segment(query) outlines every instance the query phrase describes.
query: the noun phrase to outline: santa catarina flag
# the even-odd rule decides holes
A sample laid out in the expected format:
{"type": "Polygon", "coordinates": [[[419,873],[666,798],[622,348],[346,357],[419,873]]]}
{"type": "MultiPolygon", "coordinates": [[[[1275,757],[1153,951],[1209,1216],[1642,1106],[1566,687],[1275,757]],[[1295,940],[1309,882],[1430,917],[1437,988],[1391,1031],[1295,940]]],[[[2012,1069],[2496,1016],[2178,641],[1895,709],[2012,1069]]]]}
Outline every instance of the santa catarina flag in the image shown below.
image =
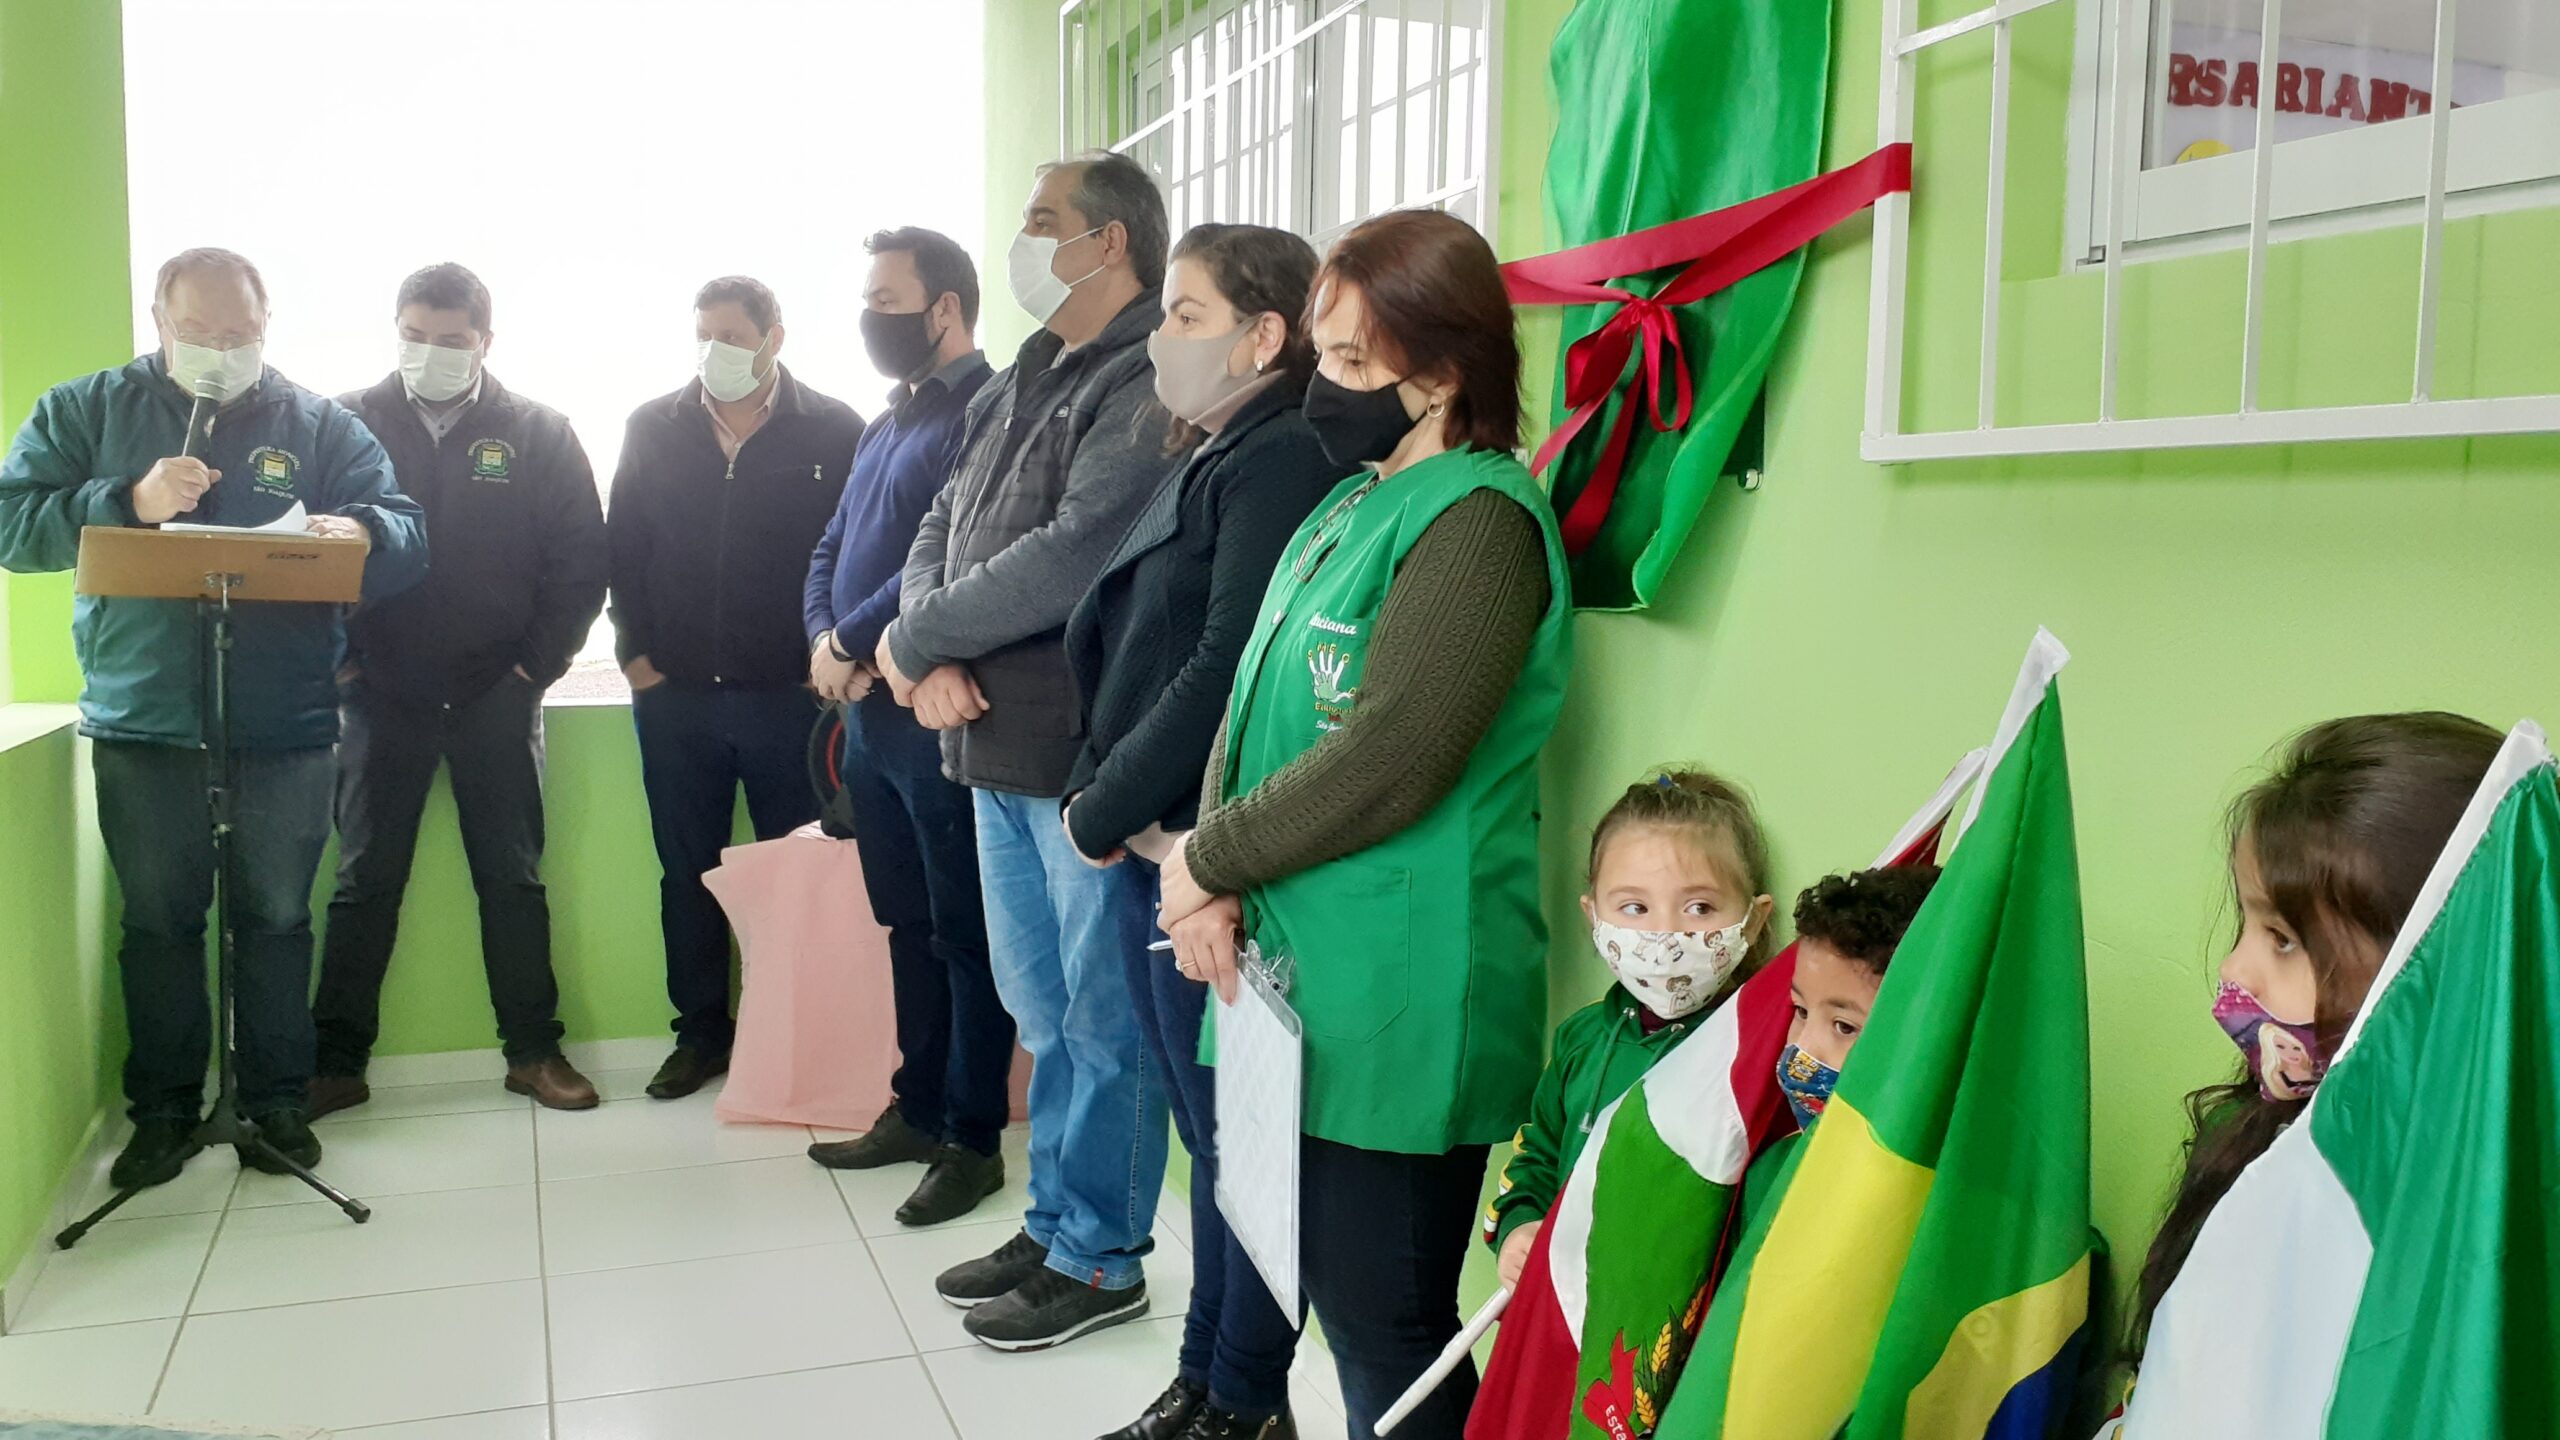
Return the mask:
{"type": "Polygon", "coordinates": [[[1822,1119],[1788,1158],[1783,1186],[1748,1227],[1707,1313],[1688,1368],[1657,1433],[1678,1440],[2019,1440],[2051,1434],[2070,1397],[2090,1288],[2088,1008],[2072,810],[2056,675],[2068,654],[2040,631],[1998,730],[1973,822],[1901,944],[1822,1119]]]}
{"type": "Polygon", "coordinates": [[[2552,752],[2539,726],[2518,724],[2443,851],[2308,1109],[2239,1179],[2213,1212],[2157,1312],[2123,1430],[2126,1440],[2245,1434],[2255,1440],[2470,1440],[2549,1435],[2560,1420],[2560,800],[2552,752]]]}
{"type": "MultiPolygon", "coordinates": [[[[1788,947],[1600,1118],[1531,1253],[1468,1422],[1468,1440],[1560,1440],[1560,1436],[1625,1438],[1652,1430],[1701,1322],[1737,1188],[1753,1156],[1796,1127],[1774,1076],[1792,1015],[1793,946],[1788,947]]],[[[1931,862],[1953,805],[1980,771],[1986,751],[1970,753],[1878,858],[1877,865],[1931,862]]]]}

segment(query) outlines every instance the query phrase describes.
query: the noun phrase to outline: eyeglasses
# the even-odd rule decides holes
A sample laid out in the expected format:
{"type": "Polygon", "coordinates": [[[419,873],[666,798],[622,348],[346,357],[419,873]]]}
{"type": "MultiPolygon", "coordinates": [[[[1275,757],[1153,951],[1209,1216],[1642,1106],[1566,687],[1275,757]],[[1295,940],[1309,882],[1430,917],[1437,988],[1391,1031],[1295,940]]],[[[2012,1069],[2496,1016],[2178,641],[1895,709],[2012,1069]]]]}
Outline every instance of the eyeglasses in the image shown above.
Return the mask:
{"type": "Polygon", "coordinates": [[[184,344],[226,352],[262,342],[262,335],[217,335],[174,328],[170,331],[174,339],[184,344]]]}

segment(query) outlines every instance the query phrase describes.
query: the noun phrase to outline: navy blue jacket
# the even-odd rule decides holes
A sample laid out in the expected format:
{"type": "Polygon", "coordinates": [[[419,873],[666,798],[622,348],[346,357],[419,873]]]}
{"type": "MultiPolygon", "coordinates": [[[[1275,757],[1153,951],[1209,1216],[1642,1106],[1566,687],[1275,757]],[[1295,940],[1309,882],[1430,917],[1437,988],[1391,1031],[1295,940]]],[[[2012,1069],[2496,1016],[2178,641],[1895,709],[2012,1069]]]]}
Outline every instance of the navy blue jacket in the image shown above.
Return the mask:
{"type": "MultiPolygon", "coordinates": [[[[185,519],[193,523],[252,525],[273,521],[298,500],[310,514],[341,514],[361,522],[371,534],[361,593],[368,604],[419,582],[427,567],[427,545],[418,504],[398,491],[386,452],[355,415],[266,368],[256,391],[219,411],[201,454],[222,477],[185,519]]],[[[0,465],[0,567],[22,573],[73,569],[83,526],[137,526],[129,493],[155,462],[181,452],[191,403],[154,353],[117,368],[66,381],[45,393],[0,465]]],[[[72,631],[83,673],[82,731],[94,738],[194,746],[203,743],[201,658],[194,604],[188,601],[79,596],[72,631]]],[[[338,737],[337,669],[346,644],[343,607],[317,604],[249,604],[238,610],[232,655],[232,739],[242,749],[281,749],[332,745],[338,737]]]]}
{"type": "Polygon", "coordinates": [[[804,626],[811,650],[832,629],[844,654],[866,662],[874,655],[885,627],[898,616],[901,574],[919,526],[956,464],[969,401],[994,373],[982,354],[975,354],[930,377],[871,424],[857,449],[849,478],[834,514],[812,556],[804,587],[804,626]]]}

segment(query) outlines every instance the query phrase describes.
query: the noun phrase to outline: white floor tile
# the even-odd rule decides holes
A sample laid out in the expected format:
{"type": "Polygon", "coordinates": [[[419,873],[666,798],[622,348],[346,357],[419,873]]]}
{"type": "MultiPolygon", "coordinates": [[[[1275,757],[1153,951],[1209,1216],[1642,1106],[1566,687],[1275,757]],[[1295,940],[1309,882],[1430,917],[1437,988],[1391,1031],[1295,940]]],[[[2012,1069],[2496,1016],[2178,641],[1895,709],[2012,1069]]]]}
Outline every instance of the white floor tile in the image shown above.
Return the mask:
{"type": "Polygon", "coordinates": [[[843,1440],[854,1435],[899,1440],[953,1440],[954,1435],[940,1400],[921,1363],[910,1356],[875,1363],[563,1403],[558,1407],[558,1440],[696,1440],[709,1436],[752,1435],[757,1440],[843,1440]]]}
{"type": "Polygon", "coordinates": [[[706,1107],[692,1105],[690,1096],[686,1102],[609,1104],[584,1112],[541,1111],[535,1116],[540,1174],[547,1181],[789,1156],[803,1156],[811,1141],[806,1126],[721,1125],[706,1107]]]}
{"type": "Polygon", "coordinates": [[[1169,1238],[1189,1252],[1193,1247],[1190,1196],[1169,1183],[1161,1190],[1156,1218],[1155,1233],[1160,1243],[1169,1238]]]}
{"type": "MultiPolygon", "coordinates": [[[[1018,1226],[1002,1223],[914,1232],[870,1241],[873,1257],[921,1352],[977,1346],[962,1327],[963,1312],[942,1301],[932,1285],[935,1278],[953,1265],[991,1253],[1017,1232],[1018,1226]]],[[[1182,1316],[1188,1307],[1191,1278],[1190,1256],[1178,1246],[1160,1245],[1146,1262],[1151,1317],[1182,1316]]]]}
{"type": "Polygon", "coordinates": [[[964,1440],[1019,1440],[1023,1437],[1081,1437],[1106,1433],[1132,1421],[1171,1379],[1183,1324],[1178,1316],[1096,1332],[1053,1350],[1026,1354],[1004,1354],[979,1346],[928,1354],[923,1359],[964,1440]]]}
{"type": "MultiPolygon", "coordinates": [[[[927,1173],[923,1165],[906,1164],[865,1171],[848,1170],[831,1172],[864,1235],[877,1237],[914,1233],[896,1222],[895,1213],[927,1173]]],[[[1029,1205],[1029,1133],[1025,1126],[1007,1130],[1001,1140],[1006,1169],[1006,1185],[967,1215],[946,1223],[947,1227],[1009,1221],[1017,1228],[1029,1205]]],[[[821,1139],[844,1138],[836,1132],[815,1131],[821,1139]]]]}
{"type": "Polygon", "coordinates": [[[1294,1420],[1301,1440],[1348,1440],[1348,1426],[1343,1412],[1330,1401],[1301,1382],[1293,1385],[1291,1402],[1294,1420]]]}
{"type": "Polygon", "coordinates": [[[180,1322],[169,1319],[93,1328],[0,1337],[0,1396],[13,1408],[70,1413],[138,1415],[147,1410],[180,1322]]]}
{"type": "Polygon", "coordinates": [[[544,1404],[546,1397],[543,1296],[540,1282],[526,1281],[190,1317],[179,1339],[153,1413],[247,1424],[301,1425],[340,1429],[544,1404]]]}
{"type": "MultiPolygon", "coordinates": [[[[319,1133],[325,1150],[318,1171],[323,1179],[367,1204],[386,1196],[528,1184],[535,1180],[533,1125],[529,1106],[513,1110],[377,1120],[351,1119],[319,1133]]],[[[245,1172],[233,1202],[234,1208],[309,1202],[318,1197],[296,1178],[245,1172]]]]}
{"type": "Polygon", "coordinates": [[[802,1157],[550,1182],[540,1186],[548,1272],[556,1275],[831,1243],[856,1237],[827,1173],[802,1157]]]}
{"type": "Polygon", "coordinates": [[[550,1440],[552,1433],[547,1405],[340,1431],[345,1440],[550,1440]]]}
{"type": "MultiPolygon", "coordinates": [[[[646,1086],[656,1073],[653,1067],[589,1072],[589,1078],[606,1102],[647,1099],[646,1086]]],[[[708,1110],[726,1080],[725,1073],[707,1082],[696,1094],[674,1102],[650,1102],[654,1104],[697,1107],[708,1110]]]]}
{"type": "Polygon", "coordinates": [[[373,1219],[361,1226],[352,1224],[332,1204],[316,1203],[240,1210],[231,1215],[216,1243],[192,1310],[197,1314],[540,1277],[541,1270],[535,1187],[525,1186],[378,1197],[372,1201],[373,1219]]]}
{"type": "Polygon", "coordinates": [[[1316,1327],[1311,1324],[1302,1334],[1291,1376],[1293,1392],[1313,1395],[1322,1399],[1330,1409],[1338,1413],[1344,1410],[1337,1369],[1332,1357],[1319,1340],[1316,1327]]]}
{"type": "Polygon", "coordinates": [[[211,1213],[104,1222],[70,1251],[51,1255],[15,1327],[23,1332],[177,1317],[184,1314],[223,1216],[211,1213]]]}
{"type": "Polygon", "coordinates": [[[500,1080],[493,1079],[422,1085],[374,1087],[366,1103],[322,1117],[313,1124],[323,1127],[335,1127],[346,1123],[465,1113],[526,1110],[533,1104],[528,1098],[508,1093],[500,1080]]]}
{"type": "MultiPolygon", "coordinates": [[[[117,1220],[156,1218],[180,1214],[217,1212],[226,1207],[240,1170],[232,1151],[226,1148],[202,1154],[190,1160],[177,1180],[139,1192],[114,1213],[117,1220]]],[[[80,1205],[82,1216],[112,1197],[114,1192],[103,1170],[80,1205]]]]}
{"type": "Polygon", "coordinates": [[[773,1252],[555,1278],[549,1283],[554,1397],[562,1401],[876,1360],[909,1353],[909,1339],[863,1245],[851,1241],[822,1248],[773,1252]]]}

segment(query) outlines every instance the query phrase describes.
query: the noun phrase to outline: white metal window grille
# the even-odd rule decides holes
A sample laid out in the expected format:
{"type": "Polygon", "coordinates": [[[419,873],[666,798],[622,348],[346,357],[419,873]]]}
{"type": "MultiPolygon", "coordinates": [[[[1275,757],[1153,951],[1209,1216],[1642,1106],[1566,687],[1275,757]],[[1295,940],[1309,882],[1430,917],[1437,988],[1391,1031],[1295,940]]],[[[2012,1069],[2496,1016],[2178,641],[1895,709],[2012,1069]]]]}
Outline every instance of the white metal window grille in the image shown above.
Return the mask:
{"type": "MultiPolygon", "coordinates": [[[[2281,151],[2270,202],[2278,236],[2408,224],[2422,201],[2428,126],[2422,123],[2438,102],[2434,62],[2435,0],[2287,0],[2276,67],[2262,72],[2261,0],[2147,0],[2135,7],[2141,140],[2124,193],[2130,209],[2121,231],[2137,259],[2162,250],[2234,247],[2249,223],[2255,119],[2260,108],[2275,108],[2274,134],[2281,151]],[[2165,244],[2205,236],[2182,248],[2165,244]]],[[[2451,133],[2447,159],[2448,214],[2459,215],[2545,203],[2560,191],[2560,5],[2548,0],[2455,0],[2451,133]]],[[[2094,264],[2100,259],[2110,157],[2097,153],[2111,92],[2109,0],[2076,0],[2078,46],[2070,108],[2073,263],[2094,264]]]]}
{"type": "MultiPolygon", "coordinates": [[[[2423,113],[2419,219],[2418,296],[2412,389],[2405,402],[2264,409],[2259,402],[2268,293],[2267,270],[2279,153],[2299,148],[2276,143],[2277,106],[2257,107],[2247,161],[2246,272],[2239,382],[2231,411],[2128,419],[2118,413],[2130,185],[2141,170],[2143,88],[2131,68],[2147,51],[2148,0],[2114,0],[2109,18],[2110,102],[2101,132],[2103,289],[2094,421],[2007,425],[1998,422],[2002,282],[2013,23],[2061,0],[2004,0],[1923,30],[1916,23],[1918,0],[1885,0],[1879,141],[1912,141],[1918,59],[1933,46],[1991,28],[1989,168],[1976,424],[1970,429],[1906,432],[1903,414],[1911,202],[1908,195],[1887,195],[1876,205],[1866,408],[1861,454],[1876,462],[2365,439],[2459,436],[2560,431],[2560,393],[2441,400],[2434,395],[2449,161],[2457,107],[2437,104],[2423,113]]],[[[2434,0],[2431,90],[2454,95],[2457,0],[2434,0]]],[[[2287,0],[2259,0],[2258,73],[2277,76],[2287,0]]],[[[1921,165],[1954,162],[1922,155],[1921,165]]]]}
{"type": "Polygon", "coordinates": [[[1113,149],[1140,158],[1165,184],[1174,234],[1208,221],[1255,223],[1295,230],[1321,246],[1361,219],[1391,208],[1440,207],[1491,233],[1496,146],[1492,104],[1502,0],[1065,0],[1059,12],[1061,150],[1113,149]]]}

